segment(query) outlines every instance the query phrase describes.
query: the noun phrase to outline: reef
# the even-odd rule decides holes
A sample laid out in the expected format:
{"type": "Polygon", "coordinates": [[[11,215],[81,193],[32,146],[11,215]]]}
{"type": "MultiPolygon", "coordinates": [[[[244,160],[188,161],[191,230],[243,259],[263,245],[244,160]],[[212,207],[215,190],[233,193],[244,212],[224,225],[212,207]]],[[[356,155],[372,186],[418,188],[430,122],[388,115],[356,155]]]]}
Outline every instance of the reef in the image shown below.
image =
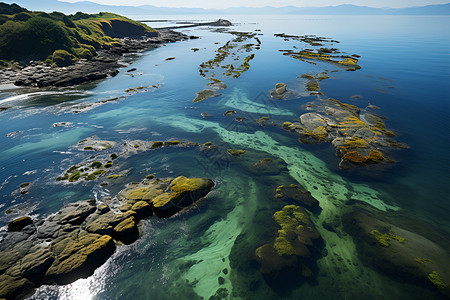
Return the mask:
{"type": "Polygon", "coordinates": [[[131,184],[114,198],[106,198],[100,201],[92,200],[75,202],[64,207],[56,214],[43,219],[32,219],[28,216],[9,222],[8,232],[2,234],[2,241],[0,245],[0,298],[11,299],[22,299],[32,294],[34,289],[44,284],[68,284],[80,278],[85,278],[93,274],[98,267],[105,263],[120,244],[131,244],[139,238],[139,221],[154,215],[161,217],[169,217],[204,197],[214,188],[213,180],[198,178],[188,178],[181,176],[176,178],[146,178],[139,183],[131,184]]]}
{"type": "Polygon", "coordinates": [[[234,37],[216,50],[216,53],[215,57],[199,65],[199,72],[201,76],[210,81],[208,85],[210,89],[205,90],[197,93],[197,97],[193,102],[198,102],[206,99],[215,96],[215,90],[222,90],[227,88],[227,86],[222,80],[225,78],[239,78],[242,74],[250,69],[250,61],[255,58],[255,53],[247,54],[259,49],[261,42],[257,37],[257,33],[247,32],[240,32],[225,30],[223,29],[216,32],[225,32],[233,35],[234,37]],[[203,100],[204,96],[199,93],[203,93],[208,96],[203,100]]]}
{"type": "Polygon", "coordinates": [[[308,35],[298,36],[281,33],[282,34],[274,34],[275,37],[283,38],[287,41],[293,40],[303,43],[302,47],[313,47],[313,49],[305,48],[299,51],[291,50],[278,50],[284,54],[282,55],[288,56],[301,61],[315,64],[315,61],[320,61],[328,63],[348,71],[354,71],[362,68],[358,64],[359,55],[341,55],[339,49],[331,47],[331,48],[324,47],[326,44],[333,45],[340,42],[324,37],[318,37],[314,35],[308,35]]]}
{"type": "Polygon", "coordinates": [[[340,167],[345,169],[357,165],[367,165],[393,162],[389,157],[389,150],[409,148],[407,145],[392,140],[392,132],[385,129],[387,128],[381,118],[369,113],[361,113],[361,110],[356,106],[340,102],[339,100],[331,98],[323,99],[318,98],[314,105],[309,105],[309,110],[316,111],[303,114],[299,117],[300,122],[285,122],[281,128],[298,133],[300,142],[308,144],[314,144],[326,142],[330,142],[335,147],[337,156],[341,157],[340,167]]]}
{"type": "MultiPolygon", "coordinates": [[[[135,141],[124,142],[121,146],[121,152],[117,154],[116,153],[100,155],[101,158],[89,158],[78,164],[74,165],[69,168],[60,176],[56,178],[56,181],[74,183],[81,181],[92,181],[100,178],[115,179],[124,176],[123,172],[120,174],[104,175],[116,172],[120,172],[120,168],[115,166],[114,162],[117,158],[122,157],[140,152],[158,149],[168,147],[187,147],[198,146],[198,144],[189,142],[182,142],[177,140],[161,141],[151,141],[133,140],[135,141]]],[[[74,148],[84,151],[94,150],[97,151],[104,151],[116,146],[116,142],[101,140],[94,136],[92,136],[79,142],[74,148]]]]}

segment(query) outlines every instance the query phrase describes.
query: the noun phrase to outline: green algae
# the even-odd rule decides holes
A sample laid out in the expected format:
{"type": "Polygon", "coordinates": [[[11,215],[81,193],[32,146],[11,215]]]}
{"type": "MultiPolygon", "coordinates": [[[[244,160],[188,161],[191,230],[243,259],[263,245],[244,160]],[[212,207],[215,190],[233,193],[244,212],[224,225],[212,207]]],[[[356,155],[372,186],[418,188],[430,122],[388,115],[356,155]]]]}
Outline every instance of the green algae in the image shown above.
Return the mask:
{"type": "Polygon", "coordinates": [[[306,90],[309,91],[319,91],[319,85],[317,81],[316,81],[310,80],[312,81],[308,81],[308,83],[306,85],[306,90]]]}
{"type": "Polygon", "coordinates": [[[446,285],[441,278],[439,273],[436,271],[432,271],[432,272],[428,274],[428,280],[437,287],[442,289],[446,287],[446,285]]]}
{"type": "Polygon", "coordinates": [[[421,264],[428,263],[433,263],[433,261],[431,259],[427,258],[419,258],[421,257],[415,259],[416,262],[421,264]]]}
{"type": "Polygon", "coordinates": [[[69,182],[74,182],[78,181],[81,177],[81,173],[79,172],[75,172],[77,173],[74,173],[68,177],[69,182]]]}
{"type": "Polygon", "coordinates": [[[403,243],[407,240],[405,238],[401,237],[398,236],[391,232],[384,234],[381,233],[377,230],[373,230],[369,233],[378,243],[378,244],[384,247],[388,247],[392,244],[389,243],[393,240],[395,240],[399,242],[399,243],[403,243]]]}
{"type": "Polygon", "coordinates": [[[115,175],[111,175],[106,178],[111,179],[116,179],[120,177],[122,177],[122,175],[113,174],[115,175]]]}

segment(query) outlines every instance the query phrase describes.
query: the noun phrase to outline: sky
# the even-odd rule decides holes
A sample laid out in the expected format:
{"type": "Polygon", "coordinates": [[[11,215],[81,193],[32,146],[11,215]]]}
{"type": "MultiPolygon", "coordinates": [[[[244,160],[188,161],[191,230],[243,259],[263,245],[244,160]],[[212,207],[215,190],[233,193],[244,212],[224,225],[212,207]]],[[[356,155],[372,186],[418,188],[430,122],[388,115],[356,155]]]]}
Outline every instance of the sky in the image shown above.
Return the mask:
{"type": "MultiPolygon", "coordinates": [[[[90,0],[88,1],[110,5],[124,5],[129,6],[150,5],[166,7],[177,7],[216,8],[221,9],[223,8],[245,6],[253,7],[272,6],[276,7],[289,6],[310,7],[329,6],[333,6],[343,4],[351,4],[363,6],[378,7],[388,7],[397,8],[417,6],[422,6],[434,4],[444,4],[449,2],[449,0],[229,0],[223,1],[201,0],[90,0]]],[[[77,2],[81,0],[59,0],[66,2],[77,2]]]]}

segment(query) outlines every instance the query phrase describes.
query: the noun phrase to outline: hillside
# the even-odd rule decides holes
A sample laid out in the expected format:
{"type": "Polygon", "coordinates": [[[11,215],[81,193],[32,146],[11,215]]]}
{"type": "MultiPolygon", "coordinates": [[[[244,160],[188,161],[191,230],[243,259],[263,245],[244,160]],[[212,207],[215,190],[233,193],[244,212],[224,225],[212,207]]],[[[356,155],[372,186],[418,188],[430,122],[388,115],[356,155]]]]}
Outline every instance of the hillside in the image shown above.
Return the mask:
{"type": "Polygon", "coordinates": [[[110,13],[87,14],[79,12],[73,15],[67,15],[57,12],[50,13],[29,11],[15,4],[10,5],[0,2],[0,65],[7,66],[11,60],[25,62],[32,60],[44,60],[48,63],[53,63],[61,66],[68,65],[81,58],[89,59],[96,55],[97,50],[110,48],[122,44],[119,38],[128,37],[157,36],[157,31],[145,25],[119,15],[110,13]]]}

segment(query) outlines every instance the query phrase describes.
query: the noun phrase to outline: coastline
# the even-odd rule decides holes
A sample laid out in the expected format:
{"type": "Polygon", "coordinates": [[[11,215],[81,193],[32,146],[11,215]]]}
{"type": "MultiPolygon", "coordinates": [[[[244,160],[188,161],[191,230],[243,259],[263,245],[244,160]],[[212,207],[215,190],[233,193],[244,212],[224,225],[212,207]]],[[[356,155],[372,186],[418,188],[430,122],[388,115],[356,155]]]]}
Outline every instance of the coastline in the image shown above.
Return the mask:
{"type": "Polygon", "coordinates": [[[115,76],[119,73],[118,69],[126,66],[118,62],[126,53],[135,53],[149,49],[158,47],[164,44],[190,39],[194,39],[198,37],[184,35],[185,34],[168,29],[160,29],[157,37],[143,37],[136,39],[127,37],[120,39],[122,44],[118,47],[113,47],[109,49],[101,49],[91,60],[81,59],[74,64],[67,67],[53,67],[34,62],[16,69],[9,68],[5,69],[0,69],[0,82],[3,84],[14,84],[15,86],[34,87],[63,87],[77,85],[83,83],[115,76]]]}

